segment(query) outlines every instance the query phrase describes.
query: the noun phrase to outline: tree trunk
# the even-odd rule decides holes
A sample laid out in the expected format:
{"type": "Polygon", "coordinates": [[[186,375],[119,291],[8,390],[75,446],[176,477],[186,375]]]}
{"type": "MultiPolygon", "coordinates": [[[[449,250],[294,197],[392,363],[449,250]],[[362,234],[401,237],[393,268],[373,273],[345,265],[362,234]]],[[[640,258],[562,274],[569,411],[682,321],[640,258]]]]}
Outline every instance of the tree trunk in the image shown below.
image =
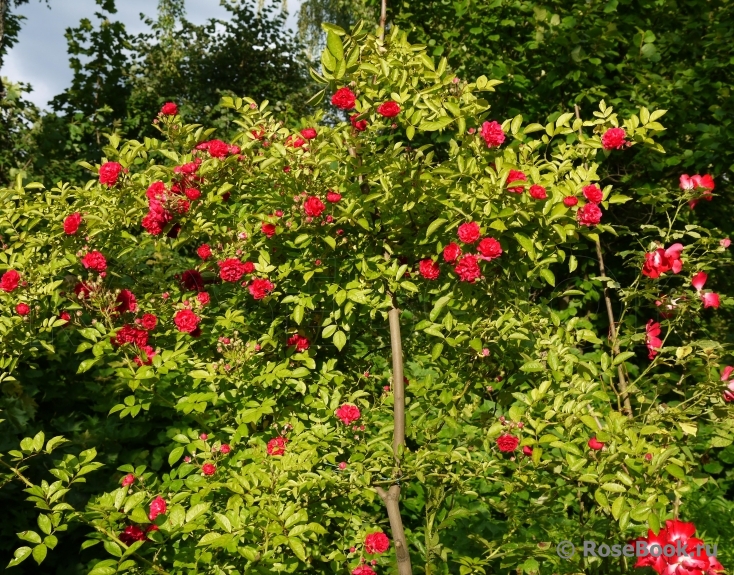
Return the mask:
{"type": "MultiPolygon", "coordinates": [[[[400,473],[401,453],[405,443],[405,390],[403,368],[402,345],[400,329],[400,312],[395,306],[388,312],[392,353],[394,409],[394,426],[393,449],[396,472],[400,473]]],[[[396,551],[397,565],[399,575],[413,575],[399,505],[401,487],[397,484],[393,484],[387,492],[379,486],[374,488],[386,506],[392,533],[392,538],[396,551]]]]}

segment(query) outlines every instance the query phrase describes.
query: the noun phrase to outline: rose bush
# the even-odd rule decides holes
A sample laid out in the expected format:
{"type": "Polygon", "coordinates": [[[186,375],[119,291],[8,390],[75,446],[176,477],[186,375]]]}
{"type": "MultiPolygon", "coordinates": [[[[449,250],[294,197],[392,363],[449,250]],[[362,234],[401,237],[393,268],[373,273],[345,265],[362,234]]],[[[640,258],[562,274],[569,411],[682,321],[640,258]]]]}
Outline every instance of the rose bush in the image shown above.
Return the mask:
{"type": "MultiPolygon", "coordinates": [[[[625,541],[650,534],[686,513],[685,496],[711,479],[694,470],[697,450],[727,448],[732,442],[726,350],[702,333],[699,317],[732,300],[702,289],[700,270],[714,276],[727,250],[709,230],[677,225],[682,208],[702,195],[698,188],[658,192],[658,209],[670,211],[668,229],[651,226],[619,231],[604,222],[604,212],[632,199],[598,183],[598,163],[632,145],[662,151],[654,140],[663,111],[646,111],[622,120],[603,102],[590,121],[568,112],[545,125],[493,118],[483,92],[491,92],[496,80],[461,81],[395,28],[385,41],[362,31],[327,26],[327,48],[313,77],[326,86],[312,101],[330,96],[334,107],[350,113],[334,126],[309,117],[307,134],[284,125],[268,111],[268,102],[226,98],[222,103],[236,113],[241,131],[230,143],[211,139],[214,130],[186,122],[170,106],[157,117],[161,138],[122,142],[112,136],[100,166],[84,165],[95,178],[84,185],[18,185],[2,191],[2,382],[22,388],[34,368],[58,374],[73,364],[74,377],[63,380],[70,390],[80,381],[95,391],[88,400],[126,430],[138,430],[149,446],[121,465],[113,451],[82,449],[73,441],[47,473],[33,458],[47,457],[61,439],[28,438],[1,459],[7,479],[21,481],[38,512],[37,527],[24,526],[12,566],[31,556],[40,564],[70,524],[85,530],[84,555],[90,573],[256,573],[315,571],[319,573],[426,572],[620,572],[633,565],[602,558],[559,559],[554,546],[560,540],[625,541]],[[557,285],[556,276],[574,270],[591,249],[598,261],[612,327],[607,335],[575,311],[586,294],[557,285]],[[599,233],[634,233],[638,247],[616,256],[639,271],[634,285],[620,287],[605,271],[599,233]],[[85,474],[106,474],[95,489],[84,489],[85,474]],[[697,437],[703,425],[712,425],[713,434],[697,437]]],[[[685,574],[718,572],[718,564],[697,564],[685,574]]]]}

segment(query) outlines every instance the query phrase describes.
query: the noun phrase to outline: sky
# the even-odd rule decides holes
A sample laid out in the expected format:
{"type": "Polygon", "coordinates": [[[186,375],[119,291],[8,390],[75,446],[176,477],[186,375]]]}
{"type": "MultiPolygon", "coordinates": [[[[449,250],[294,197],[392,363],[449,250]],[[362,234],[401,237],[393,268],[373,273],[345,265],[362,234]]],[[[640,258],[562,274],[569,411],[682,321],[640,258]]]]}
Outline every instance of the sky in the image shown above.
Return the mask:
{"type": "MultiPolygon", "coordinates": [[[[23,4],[17,12],[28,18],[23,22],[18,42],[6,57],[0,75],[13,81],[31,83],[33,90],[27,98],[46,110],[47,103],[71,83],[72,72],[69,66],[64,35],[66,28],[78,25],[81,18],[88,17],[94,22],[93,12],[100,11],[94,0],[52,0],[47,4],[38,0],[30,0],[28,4],[23,4]]],[[[139,16],[141,12],[148,16],[155,16],[158,0],[116,0],[117,11],[116,18],[124,23],[128,31],[133,34],[143,31],[145,27],[139,16]]],[[[213,17],[224,17],[228,13],[220,5],[219,0],[186,0],[187,18],[194,23],[200,24],[213,17]]],[[[287,23],[290,28],[295,29],[300,0],[288,0],[289,15],[287,23]]]]}

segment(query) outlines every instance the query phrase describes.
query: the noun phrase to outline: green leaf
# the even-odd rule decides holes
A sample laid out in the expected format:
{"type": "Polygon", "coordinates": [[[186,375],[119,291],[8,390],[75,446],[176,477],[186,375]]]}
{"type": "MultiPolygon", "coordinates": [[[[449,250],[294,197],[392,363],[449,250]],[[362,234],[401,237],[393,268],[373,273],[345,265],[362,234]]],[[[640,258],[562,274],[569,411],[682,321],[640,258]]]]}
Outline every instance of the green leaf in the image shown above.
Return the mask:
{"type": "Polygon", "coordinates": [[[116,543],[112,541],[103,541],[103,546],[107,552],[115,557],[122,557],[122,551],[120,547],[116,543]]]}
{"type": "Polygon", "coordinates": [[[178,446],[172,450],[168,457],[168,462],[171,466],[179,460],[182,456],[185,448],[182,446],[178,446]]]}
{"type": "Polygon", "coordinates": [[[185,520],[187,524],[188,523],[193,521],[207,511],[209,507],[209,503],[200,503],[191,507],[186,514],[185,520]]]}
{"type": "Polygon", "coordinates": [[[540,372],[545,370],[545,367],[543,363],[536,361],[532,361],[526,363],[520,367],[521,371],[528,373],[540,372]]]}
{"type": "Polygon", "coordinates": [[[555,287],[556,283],[555,277],[553,273],[549,269],[545,268],[544,268],[540,270],[540,274],[543,278],[550,286],[555,287]]]}
{"type": "Polygon", "coordinates": [[[618,520],[622,511],[625,501],[625,497],[620,495],[614,502],[611,508],[614,519],[618,520]]]}
{"type": "Polygon", "coordinates": [[[438,218],[429,224],[426,231],[426,238],[430,237],[441,225],[447,222],[447,220],[443,218],[438,218]]]}
{"type": "Polygon", "coordinates": [[[437,120],[430,121],[426,119],[422,120],[417,129],[428,132],[433,131],[437,131],[441,130],[445,128],[455,121],[455,119],[447,116],[441,117],[437,120]]]}
{"type": "Polygon", "coordinates": [[[32,552],[33,559],[40,565],[43,562],[47,555],[47,548],[44,544],[40,544],[35,547],[32,552]]]}
{"type": "Polygon", "coordinates": [[[336,348],[341,351],[346,344],[347,340],[346,334],[340,330],[334,334],[333,338],[333,342],[336,348]]]}
{"type": "Polygon", "coordinates": [[[132,508],[137,506],[141,504],[145,500],[147,496],[145,492],[137,492],[130,496],[126,501],[123,509],[125,513],[128,513],[132,508]]]}
{"type": "Polygon", "coordinates": [[[18,565],[32,554],[32,547],[23,546],[15,550],[14,554],[14,558],[10,561],[7,567],[9,568],[18,565]]]}
{"type": "Polygon", "coordinates": [[[333,56],[337,61],[344,59],[344,54],[342,41],[340,37],[333,32],[329,31],[327,34],[327,49],[333,56]]]}
{"type": "Polygon", "coordinates": [[[665,467],[665,470],[671,475],[677,479],[681,479],[682,480],[686,478],[685,472],[682,468],[677,465],[671,463],[665,467]]]}
{"type": "Polygon", "coordinates": [[[43,514],[39,514],[38,519],[37,517],[37,522],[41,531],[47,535],[51,534],[52,530],[52,524],[50,519],[47,515],[43,514]]]}
{"type": "Polygon", "coordinates": [[[302,323],[304,316],[305,312],[305,308],[301,305],[297,305],[294,310],[293,314],[293,318],[296,323],[296,324],[300,325],[302,323]]]}
{"type": "Polygon", "coordinates": [[[528,254],[531,259],[535,261],[536,257],[535,248],[531,239],[519,233],[514,233],[515,237],[518,242],[521,246],[528,254]]]}
{"type": "Polygon", "coordinates": [[[80,363],[77,370],[77,374],[85,373],[85,372],[89,371],[92,367],[100,362],[100,358],[92,358],[84,360],[80,363]]]}
{"type": "Polygon", "coordinates": [[[624,362],[628,359],[635,356],[635,352],[622,352],[613,359],[612,365],[616,366],[624,362]]]}
{"type": "Polygon", "coordinates": [[[305,549],[302,542],[298,538],[294,537],[290,537],[288,540],[288,544],[291,549],[298,559],[305,562],[307,558],[305,549]]]}

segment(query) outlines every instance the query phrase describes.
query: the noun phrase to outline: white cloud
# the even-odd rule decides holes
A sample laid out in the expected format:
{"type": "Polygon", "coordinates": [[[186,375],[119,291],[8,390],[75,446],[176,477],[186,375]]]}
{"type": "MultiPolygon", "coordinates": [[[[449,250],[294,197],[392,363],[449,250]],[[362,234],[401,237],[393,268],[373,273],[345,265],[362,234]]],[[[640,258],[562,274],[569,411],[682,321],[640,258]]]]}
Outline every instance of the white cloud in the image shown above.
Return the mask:
{"type": "MultiPolygon", "coordinates": [[[[34,89],[28,98],[41,107],[47,107],[47,102],[62,91],[71,82],[72,72],[69,66],[66,41],[64,35],[66,28],[78,25],[80,19],[87,17],[95,21],[94,14],[99,9],[94,0],[51,0],[48,7],[43,3],[32,0],[18,11],[27,18],[23,23],[18,43],[6,56],[0,75],[5,76],[12,80],[30,83],[34,89]]],[[[145,27],[138,15],[155,16],[158,0],[117,0],[117,18],[123,22],[130,33],[142,32],[145,27]]],[[[227,13],[217,0],[187,0],[187,18],[196,23],[202,23],[213,17],[225,18],[227,13]]],[[[300,0],[289,0],[288,5],[290,12],[287,24],[290,28],[295,29],[300,0]]]]}

